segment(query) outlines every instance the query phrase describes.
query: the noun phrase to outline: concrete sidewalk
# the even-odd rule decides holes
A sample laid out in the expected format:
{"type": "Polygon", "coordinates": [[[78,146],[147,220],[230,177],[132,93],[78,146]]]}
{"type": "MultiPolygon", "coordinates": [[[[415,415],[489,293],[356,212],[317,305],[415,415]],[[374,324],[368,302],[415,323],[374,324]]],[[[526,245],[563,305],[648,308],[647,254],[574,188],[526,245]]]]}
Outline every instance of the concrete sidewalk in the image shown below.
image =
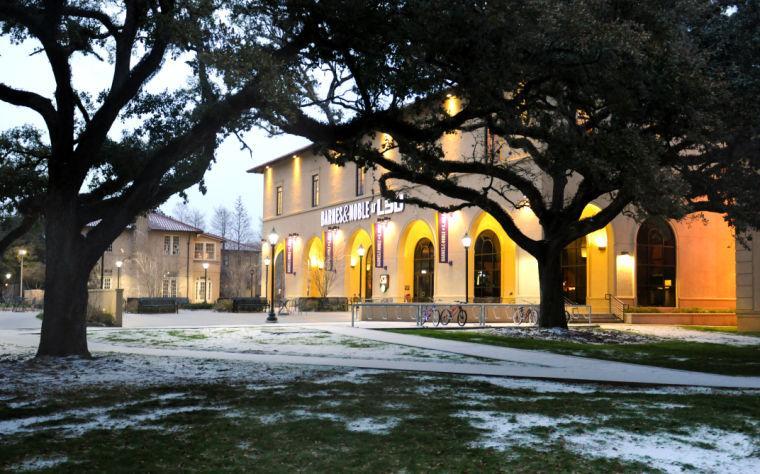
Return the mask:
{"type": "MultiPolygon", "coordinates": [[[[90,350],[94,353],[114,353],[147,355],[161,357],[181,357],[197,359],[210,359],[270,364],[329,366],[403,371],[513,377],[570,381],[609,383],[760,389],[760,377],[741,377],[692,372],[555,354],[539,351],[514,349],[456,341],[451,341],[365,329],[325,325],[320,328],[333,333],[352,337],[498,360],[500,364],[455,363],[431,361],[416,361],[361,358],[361,351],[357,349],[357,357],[347,358],[299,355],[259,354],[189,349],[171,349],[136,347],[105,343],[90,343],[90,350]]],[[[35,349],[39,339],[37,331],[0,331],[0,341],[35,349]]]]}

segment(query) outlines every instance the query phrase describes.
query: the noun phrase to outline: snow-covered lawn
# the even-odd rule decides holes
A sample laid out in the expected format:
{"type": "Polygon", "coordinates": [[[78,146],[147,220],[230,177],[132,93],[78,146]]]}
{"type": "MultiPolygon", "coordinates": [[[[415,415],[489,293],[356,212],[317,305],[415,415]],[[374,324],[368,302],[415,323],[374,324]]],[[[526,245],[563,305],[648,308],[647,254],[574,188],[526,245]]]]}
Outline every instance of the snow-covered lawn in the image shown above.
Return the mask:
{"type": "Polygon", "coordinates": [[[658,338],[672,339],[685,341],[710,343],[743,346],[760,345],[760,337],[752,335],[735,334],[720,332],[692,330],[684,327],[669,325],[629,324],[623,325],[619,324],[611,325],[602,324],[602,329],[610,329],[658,338]]]}
{"type": "Polygon", "coordinates": [[[222,328],[172,329],[141,329],[89,330],[89,341],[136,347],[176,348],[241,353],[326,357],[374,359],[406,361],[418,360],[457,363],[478,363],[493,364],[497,362],[452,353],[386,343],[334,334],[305,326],[260,326],[256,327],[222,328]]]}
{"type": "Polygon", "coordinates": [[[185,465],[201,471],[295,470],[432,471],[498,470],[600,472],[659,470],[676,473],[691,469],[703,472],[755,472],[760,464],[760,391],[611,386],[490,377],[472,377],[333,368],[254,364],[248,362],[105,354],[94,359],[32,360],[30,350],[7,345],[0,349],[0,471],[73,470],[111,471],[130,465],[145,471],[171,470],[185,465]]]}

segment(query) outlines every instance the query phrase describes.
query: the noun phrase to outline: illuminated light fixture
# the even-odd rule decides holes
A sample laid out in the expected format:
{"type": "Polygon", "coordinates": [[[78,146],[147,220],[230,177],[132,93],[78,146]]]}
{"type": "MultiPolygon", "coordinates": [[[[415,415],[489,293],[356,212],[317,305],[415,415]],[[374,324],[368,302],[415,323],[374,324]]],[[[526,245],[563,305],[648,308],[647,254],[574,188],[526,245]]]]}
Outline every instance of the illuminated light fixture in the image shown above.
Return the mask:
{"type": "Polygon", "coordinates": [[[362,244],[360,244],[357,250],[357,254],[361,257],[363,257],[365,254],[365,249],[362,244]]]}
{"type": "Polygon", "coordinates": [[[123,261],[119,260],[115,262],[115,266],[118,268],[121,268],[123,264],[123,261]]]}
{"type": "Polygon", "coordinates": [[[605,229],[600,229],[593,232],[587,236],[588,243],[593,245],[602,250],[606,250],[608,243],[607,234],[605,229]]]}
{"type": "Polygon", "coordinates": [[[316,256],[312,255],[310,258],[310,266],[313,267],[318,267],[318,260],[316,256]]]}
{"type": "Polygon", "coordinates": [[[273,227],[268,237],[268,241],[270,245],[274,247],[279,239],[279,236],[276,231],[274,227],[273,227]]]}
{"type": "Polygon", "coordinates": [[[669,288],[672,287],[672,280],[670,279],[664,279],[664,286],[665,288],[669,288]]]}
{"type": "Polygon", "coordinates": [[[319,270],[323,270],[324,268],[324,262],[320,261],[319,261],[317,265],[317,267],[319,270]]]}
{"type": "Polygon", "coordinates": [[[204,270],[207,270],[209,268],[209,264],[208,262],[204,262],[202,265],[202,268],[203,266],[204,270]]]}
{"type": "Polygon", "coordinates": [[[421,274],[425,275],[426,273],[427,275],[427,271],[426,269],[422,269],[421,272],[421,274]]]}
{"type": "Polygon", "coordinates": [[[352,256],[350,262],[350,266],[352,269],[356,267],[357,263],[357,262],[356,258],[352,256]]]}
{"type": "Polygon", "coordinates": [[[271,260],[268,256],[264,258],[264,263],[267,267],[268,266],[271,264],[271,260]]]}
{"type": "Polygon", "coordinates": [[[26,256],[28,253],[29,252],[25,249],[19,249],[18,254],[20,256],[26,256]]]}
{"type": "Polygon", "coordinates": [[[6,280],[9,280],[11,277],[12,276],[11,273],[6,273],[5,276],[6,280]]]}
{"type": "Polygon", "coordinates": [[[295,160],[296,160],[300,157],[299,156],[295,154],[291,157],[295,160]]]}
{"type": "Polygon", "coordinates": [[[471,246],[472,240],[468,233],[465,233],[465,234],[462,239],[462,243],[463,247],[467,249],[471,246]]]}

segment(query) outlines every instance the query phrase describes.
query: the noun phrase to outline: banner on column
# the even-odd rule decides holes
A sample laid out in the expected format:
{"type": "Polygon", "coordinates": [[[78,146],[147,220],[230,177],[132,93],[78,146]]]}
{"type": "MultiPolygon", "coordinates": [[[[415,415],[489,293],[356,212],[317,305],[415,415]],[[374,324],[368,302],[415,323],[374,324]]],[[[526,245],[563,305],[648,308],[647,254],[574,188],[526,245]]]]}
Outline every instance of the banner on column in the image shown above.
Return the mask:
{"type": "Polygon", "coordinates": [[[333,271],[334,267],[333,261],[334,251],[334,232],[331,228],[326,232],[325,253],[325,260],[324,265],[326,270],[333,271]]]}
{"type": "Polygon", "coordinates": [[[293,254],[294,250],[295,236],[289,235],[286,240],[285,265],[287,274],[294,274],[293,265],[293,259],[294,261],[293,254]]]}
{"type": "Polygon", "coordinates": [[[449,263],[448,244],[448,224],[449,214],[439,214],[438,225],[438,232],[439,254],[439,263],[449,263]]]}
{"type": "Polygon", "coordinates": [[[375,250],[374,248],[375,256],[374,254],[375,266],[377,268],[384,268],[384,234],[385,226],[384,222],[376,222],[375,225],[375,250]]]}

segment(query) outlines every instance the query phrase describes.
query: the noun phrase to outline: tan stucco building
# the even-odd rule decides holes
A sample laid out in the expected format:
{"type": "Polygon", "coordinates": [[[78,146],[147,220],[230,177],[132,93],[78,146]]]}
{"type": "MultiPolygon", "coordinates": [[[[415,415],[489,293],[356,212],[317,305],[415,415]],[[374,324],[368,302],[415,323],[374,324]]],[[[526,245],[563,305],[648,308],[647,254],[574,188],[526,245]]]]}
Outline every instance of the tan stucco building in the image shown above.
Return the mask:
{"type": "MultiPolygon", "coordinates": [[[[463,300],[467,281],[470,301],[535,302],[539,296],[537,261],[515,244],[491,216],[474,207],[446,215],[402,203],[388,203],[379,197],[379,171],[361,171],[353,162],[339,168],[307,146],[249,170],[264,175],[263,219],[265,237],[274,227],[280,238],[274,250],[276,294],[290,298],[318,296],[313,268],[333,268],[334,278],[328,296],[358,297],[361,277],[361,296],[375,300],[396,301],[463,300]],[[460,240],[467,233],[473,241],[468,251],[469,272],[465,278],[465,250],[460,240]],[[366,251],[360,276],[359,246],[366,251]]],[[[563,278],[567,297],[576,302],[590,305],[595,313],[609,313],[609,294],[631,305],[663,307],[726,309],[736,308],[736,243],[731,230],[719,214],[706,214],[676,222],[652,219],[641,223],[621,214],[607,226],[570,245],[563,256],[563,278]]],[[[479,135],[475,133],[445,135],[442,145],[447,158],[477,152],[479,135]]],[[[542,229],[528,207],[512,212],[518,226],[531,237],[539,237],[542,229]]],[[[587,206],[584,215],[595,214],[605,202],[587,206]]],[[[504,160],[526,159],[518,153],[505,153],[504,160]]],[[[272,256],[268,245],[263,246],[262,257],[272,256]]],[[[429,193],[411,185],[409,193],[429,193]]],[[[374,140],[378,146],[390,137],[380,136],[374,140]]],[[[437,196],[438,203],[449,199],[437,196]]],[[[463,175],[462,180],[477,179],[463,175]]],[[[512,196],[515,203],[522,197],[512,196]]]]}
{"type": "Polygon", "coordinates": [[[197,228],[157,212],[152,212],[135,220],[112,244],[102,257],[103,268],[101,284],[100,265],[96,266],[91,276],[91,287],[110,289],[119,287],[124,289],[124,297],[187,297],[191,303],[212,302],[219,298],[222,239],[197,228]],[[117,262],[122,262],[121,271],[117,266],[117,262]]]}

